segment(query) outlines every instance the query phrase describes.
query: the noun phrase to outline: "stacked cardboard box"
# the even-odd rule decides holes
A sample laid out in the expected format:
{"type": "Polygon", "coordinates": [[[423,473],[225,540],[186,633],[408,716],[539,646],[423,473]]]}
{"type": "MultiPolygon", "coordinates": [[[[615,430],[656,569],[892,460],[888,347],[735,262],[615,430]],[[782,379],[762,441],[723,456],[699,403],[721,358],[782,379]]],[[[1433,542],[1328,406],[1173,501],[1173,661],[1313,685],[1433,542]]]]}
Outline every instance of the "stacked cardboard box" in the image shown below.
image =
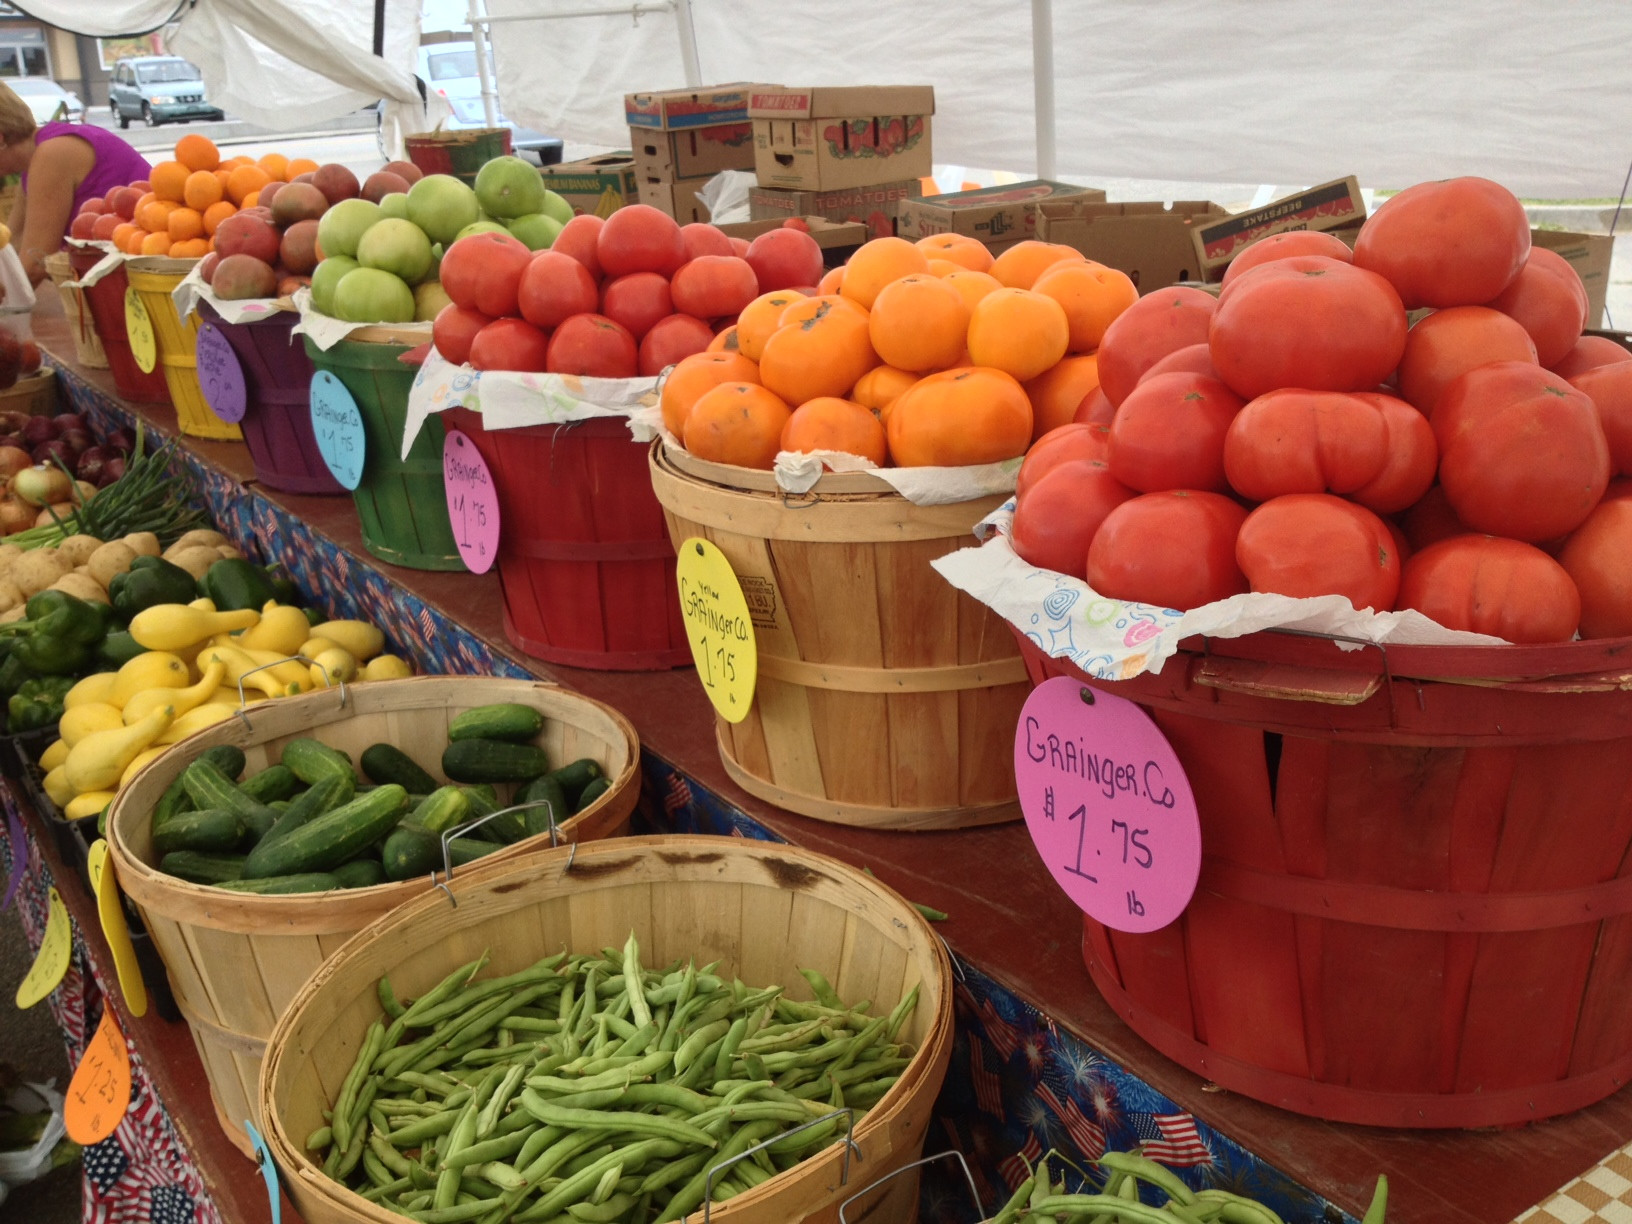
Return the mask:
{"type": "Polygon", "coordinates": [[[996,254],[1019,241],[1035,239],[1038,205],[1068,197],[1085,202],[1104,201],[1105,191],[1044,180],[1030,180],[985,188],[905,200],[899,207],[897,234],[910,240],[948,232],[976,238],[996,254]]]}
{"type": "Polygon", "coordinates": [[[630,94],[625,97],[626,119],[629,124],[639,201],[657,207],[683,224],[709,220],[709,211],[696,194],[712,177],[724,170],[752,171],[754,167],[753,128],[748,119],[749,85],[739,83],[702,89],[630,94]]]}
{"type": "Polygon", "coordinates": [[[1207,201],[1104,203],[1070,197],[1057,201],[1045,201],[1038,205],[1037,238],[1073,247],[1092,260],[1117,268],[1132,278],[1142,294],[1180,282],[1201,280],[1199,260],[1191,235],[1194,226],[1230,216],[1226,209],[1207,201]]]}
{"type": "Polygon", "coordinates": [[[754,168],[758,185],[750,194],[750,216],[756,221],[815,214],[839,222],[866,223],[871,237],[894,234],[900,202],[921,195],[921,179],[932,173],[931,127],[935,96],[932,86],[874,86],[801,89],[757,85],[747,107],[754,131],[754,168]]]}
{"type": "Polygon", "coordinates": [[[605,218],[618,208],[639,201],[639,177],[632,151],[620,151],[585,160],[561,163],[541,168],[545,186],[565,198],[577,214],[591,214],[605,218]]]}

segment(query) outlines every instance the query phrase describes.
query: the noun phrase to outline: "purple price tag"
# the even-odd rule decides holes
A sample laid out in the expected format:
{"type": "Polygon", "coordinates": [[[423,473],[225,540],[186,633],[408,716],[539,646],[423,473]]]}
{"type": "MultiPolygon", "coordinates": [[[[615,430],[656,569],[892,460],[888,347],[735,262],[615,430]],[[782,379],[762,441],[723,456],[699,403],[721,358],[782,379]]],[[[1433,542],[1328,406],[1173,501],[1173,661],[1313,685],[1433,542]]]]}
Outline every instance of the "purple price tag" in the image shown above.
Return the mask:
{"type": "Polygon", "coordinates": [[[239,423],[246,413],[247,395],[242,368],[230,343],[219,327],[207,321],[199,329],[196,347],[197,374],[203,394],[210,409],[221,420],[230,423],[239,423]]]}
{"type": "Polygon", "coordinates": [[[1016,732],[1014,759],[1020,802],[1032,838],[1050,874],[1080,908],[1106,926],[1134,933],[1162,929],[1178,917],[1194,893],[1201,861],[1201,837],[1196,804],[1182,765],[1160,730],[1138,705],[1067,677],[1055,677],[1038,686],[1025,703],[1016,732]]]}
{"type": "Polygon", "coordinates": [[[496,561],[500,526],[500,515],[496,489],[489,470],[478,450],[464,433],[450,428],[446,433],[443,457],[446,499],[456,545],[467,568],[476,573],[486,573],[496,561]]]}
{"type": "Polygon", "coordinates": [[[12,904],[27,865],[28,853],[28,844],[20,819],[15,811],[8,810],[7,823],[11,852],[11,871],[0,912],[8,910],[12,904]]]}

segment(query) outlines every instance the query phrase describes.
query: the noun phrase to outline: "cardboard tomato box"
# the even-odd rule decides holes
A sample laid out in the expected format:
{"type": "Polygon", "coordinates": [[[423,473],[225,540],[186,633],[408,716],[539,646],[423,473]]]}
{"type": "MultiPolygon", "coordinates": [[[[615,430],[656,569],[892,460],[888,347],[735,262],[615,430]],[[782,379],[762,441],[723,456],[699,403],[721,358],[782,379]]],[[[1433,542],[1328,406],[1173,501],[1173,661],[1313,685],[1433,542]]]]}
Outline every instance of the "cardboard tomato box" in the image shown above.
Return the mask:
{"type": "Polygon", "coordinates": [[[757,87],[750,83],[739,82],[693,90],[683,89],[625,94],[626,120],[631,128],[669,131],[748,122],[749,95],[757,87]]]}
{"type": "Polygon", "coordinates": [[[1245,247],[1262,238],[1293,230],[1335,231],[1356,229],[1368,215],[1356,176],[1350,176],[1295,193],[1264,206],[1195,225],[1189,230],[1201,275],[1196,279],[1219,280],[1228,264],[1245,247]]]}
{"type": "Polygon", "coordinates": [[[1195,224],[1228,216],[1228,211],[1211,201],[1143,202],[1106,203],[1072,198],[1038,204],[1037,238],[1068,245],[1092,259],[1125,272],[1143,294],[1183,281],[1199,280],[1199,264],[1191,233],[1195,224]]]}
{"type": "Polygon", "coordinates": [[[898,208],[897,235],[912,239],[948,232],[973,237],[996,250],[1036,236],[1037,207],[1042,201],[1071,197],[1089,201],[1104,201],[1104,190],[1042,180],[1030,180],[1009,184],[903,200],[898,208]]]}
{"type": "Polygon", "coordinates": [[[606,217],[624,204],[638,202],[639,177],[631,151],[621,151],[589,159],[542,167],[544,186],[565,198],[577,214],[590,214],[606,217]]]}
{"type": "Polygon", "coordinates": [[[667,131],[631,126],[630,136],[637,168],[643,177],[677,180],[710,176],[724,170],[752,171],[754,167],[753,127],[745,121],[733,124],[718,124],[667,131]]]}
{"type": "Polygon", "coordinates": [[[820,216],[833,222],[859,222],[867,227],[869,237],[895,236],[898,211],[902,202],[921,195],[922,185],[918,178],[908,180],[833,191],[787,190],[758,186],[749,190],[750,219],[754,221],[783,219],[795,216],[820,216]]]}
{"type": "Polygon", "coordinates": [[[1569,262],[1581,278],[1588,297],[1588,314],[1586,327],[1595,329],[1601,326],[1606,302],[1613,251],[1614,236],[1605,234],[1587,234],[1555,230],[1532,229],[1532,244],[1552,250],[1569,262]]]}
{"type": "Polygon", "coordinates": [[[747,109],[755,132],[755,171],[761,187],[822,191],[885,184],[932,174],[931,121],[935,106],[932,86],[870,86],[797,89],[775,86],[755,86],[747,109]]]}
{"type": "Polygon", "coordinates": [[[698,194],[713,176],[676,180],[650,175],[641,175],[638,185],[638,202],[657,208],[672,217],[681,225],[697,222],[707,223],[711,217],[711,211],[698,194]]]}

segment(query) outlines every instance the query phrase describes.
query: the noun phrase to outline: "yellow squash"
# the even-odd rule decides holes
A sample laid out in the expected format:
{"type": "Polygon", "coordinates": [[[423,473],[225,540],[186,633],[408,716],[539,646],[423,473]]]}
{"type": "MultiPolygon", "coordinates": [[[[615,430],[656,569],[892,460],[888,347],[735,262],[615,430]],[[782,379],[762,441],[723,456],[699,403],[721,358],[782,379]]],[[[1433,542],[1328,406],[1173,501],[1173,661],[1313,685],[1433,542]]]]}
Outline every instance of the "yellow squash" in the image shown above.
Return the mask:
{"type": "Polygon", "coordinates": [[[414,674],[412,667],[403,659],[394,655],[380,655],[368,661],[362,672],[362,678],[368,681],[407,678],[414,674]]]}
{"type": "Polygon", "coordinates": [[[109,703],[116,681],[116,672],[109,671],[96,673],[79,680],[64,697],[63,707],[66,710],[85,703],[109,703]]]}
{"type": "Polygon", "coordinates": [[[114,792],[106,790],[98,790],[81,793],[68,802],[64,808],[64,815],[71,820],[77,820],[86,817],[98,815],[114,797],[114,792]]]}
{"type": "Polygon", "coordinates": [[[287,678],[281,680],[272,674],[274,669],[263,669],[261,663],[244,651],[234,646],[212,646],[201,652],[198,658],[200,667],[207,667],[212,661],[221,660],[225,669],[225,682],[235,694],[239,685],[257,690],[269,697],[280,697],[290,695],[287,678]]]}
{"type": "Polygon", "coordinates": [[[171,707],[175,716],[179,717],[207,700],[221,685],[225,677],[225,665],[218,660],[205,665],[202,676],[196,684],[182,688],[155,688],[136,693],[126,703],[123,710],[123,722],[128,725],[140,720],[153,710],[165,706],[171,707]]]}
{"type": "Polygon", "coordinates": [[[96,732],[114,729],[124,725],[119,707],[104,703],[88,703],[65,709],[59,722],[59,736],[71,748],[88,735],[96,732]]]}
{"type": "Polygon", "coordinates": [[[39,768],[44,772],[48,772],[65,762],[70,746],[67,742],[59,738],[44,751],[39,759],[39,768]]]}
{"type": "Polygon", "coordinates": [[[59,809],[65,809],[68,803],[74,798],[76,793],[67,780],[67,772],[66,763],[52,769],[44,776],[42,785],[47,795],[59,809]]]}
{"type": "Polygon", "coordinates": [[[144,690],[156,688],[181,689],[189,683],[190,674],[186,663],[175,654],[162,651],[149,651],[127,661],[116,674],[115,682],[107,698],[108,703],[121,708],[135,694],[144,690]]]}
{"type": "MultiPolygon", "coordinates": [[[[134,757],[122,774],[115,790],[122,790],[128,785],[138,772],[149,763],[164,753],[167,747],[155,741],[154,745],[143,750],[134,757]]],[[[177,723],[173,722],[170,727],[174,727],[177,723]]]]}
{"type": "Polygon", "coordinates": [[[353,681],[359,676],[359,666],[356,659],[348,652],[337,646],[331,647],[314,655],[308,655],[312,660],[310,667],[310,675],[313,687],[319,689],[353,681]]]}
{"type": "Polygon", "coordinates": [[[155,742],[165,746],[178,742],[207,727],[230,718],[236,713],[237,708],[208,702],[193,709],[175,720],[170,726],[155,742]]]}
{"type": "Polygon", "coordinates": [[[118,729],[92,733],[72,746],[64,766],[67,782],[76,795],[88,791],[113,789],[132,760],[168,729],[174,718],[168,707],[160,707],[138,722],[118,729]]]}
{"type": "Polygon", "coordinates": [[[383,632],[373,625],[357,620],[336,620],[322,623],[311,628],[309,636],[329,639],[347,651],[360,662],[366,662],[383,651],[385,642],[383,632]]]}
{"type": "Polygon", "coordinates": [[[259,622],[260,613],[252,609],[218,612],[181,604],[161,604],[145,609],[132,618],[129,628],[132,637],[147,650],[180,651],[205,641],[215,634],[236,629],[247,629],[259,622]]]}
{"type": "Polygon", "coordinates": [[[297,607],[270,603],[262,609],[260,621],[237,637],[233,643],[246,651],[268,651],[285,659],[304,652],[303,648],[311,634],[311,626],[304,613],[297,607]]]}

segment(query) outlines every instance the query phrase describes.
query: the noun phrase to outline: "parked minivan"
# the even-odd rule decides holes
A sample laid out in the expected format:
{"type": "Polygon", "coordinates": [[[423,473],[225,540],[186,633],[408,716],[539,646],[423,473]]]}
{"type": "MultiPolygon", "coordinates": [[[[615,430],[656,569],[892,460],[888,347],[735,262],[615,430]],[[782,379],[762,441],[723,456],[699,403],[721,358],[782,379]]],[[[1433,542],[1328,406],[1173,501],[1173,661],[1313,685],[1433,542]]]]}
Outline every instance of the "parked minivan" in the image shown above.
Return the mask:
{"type": "Polygon", "coordinates": [[[181,57],[156,56],[125,58],[116,61],[110,82],[110,110],[121,128],[128,128],[132,119],[139,118],[149,126],[157,126],[166,122],[219,121],[224,118],[223,110],[206,102],[204,83],[197,67],[181,57]]]}

